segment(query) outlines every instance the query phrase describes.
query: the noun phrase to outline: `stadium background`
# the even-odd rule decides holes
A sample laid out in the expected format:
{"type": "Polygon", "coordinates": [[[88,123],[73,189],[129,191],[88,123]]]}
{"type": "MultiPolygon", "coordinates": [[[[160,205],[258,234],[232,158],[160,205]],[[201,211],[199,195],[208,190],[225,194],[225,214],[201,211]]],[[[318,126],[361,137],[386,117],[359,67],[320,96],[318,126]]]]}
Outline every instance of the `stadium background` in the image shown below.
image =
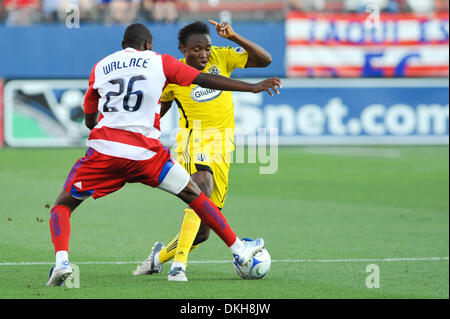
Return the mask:
{"type": "MultiPolygon", "coordinates": [[[[237,126],[244,129],[279,128],[280,144],[333,143],[448,143],[448,46],[449,40],[448,1],[358,1],[270,1],[246,2],[224,1],[175,1],[178,19],[168,22],[155,15],[157,3],[149,7],[149,1],[37,1],[3,1],[2,14],[4,24],[0,26],[1,62],[0,77],[5,80],[4,107],[4,133],[6,144],[13,146],[83,145],[87,132],[80,121],[82,94],[87,81],[70,81],[61,87],[61,81],[48,82],[47,79],[69,80],[86,78],[93,66],[99,59],[116,50],[125,25],[133,21],[148,23],[155,36],[154,50],[181,57],[177,47],[177,32],[183,24],[194,19],[231,19],[236,30],[266,48],[273,55],[273,63],[265,69],[237,70],[232,76],[239,78],[250,78],[276,76],[288,79],[284,94],[274,99],[261,95],[235,94],[237,126]],[[8,82],[15,79],[39,79],[39,81],[8,82]],[[32,9],[32,4],[40,5],[39,9],[32,9]],[[23,6],[14,8],[14,2],[23,6]],[[340,81],[335,78],[347,78],[340,81]]],[[[167,141],[177,126],[177,114],[173,111],[166,119],[163,140],[167,141]]],[[[219,45],[233,45],[213,32],[213,43],[219,45]]]]}
{"type": "MultiPolygon", "coordinates": [[[[259,128],[278,128],[278,144],[291,146],[279,148],[279,171],[271,177],[248,177],[257,174],[257,170],[236,165],[229,210],[240,209],[232,199],[249,200],[260,190],[257,200],[263,202],[274,194],[256,188],[251,191],[242,185],[268,184],[281,188],[288,185],[291,193],[274,190],[286,210],[294,217],[303,208],[284,203],[284,197],[310,196],[309,208],[322,201],[320,190],[310,191],[305,184],[332,188],[334,177],[346,186],[329,196],[335,201],[351,202],[360,208],[373,200],[371,189],[362,187],[359,194],[352,189],[361,181],[358,176],[340,174],[355,169],[356,174],[377,180],[379,191],[407,187],[414,180],[418,188],[403,196],[385,197],[384,205],[416,206],[419,210],[431,208],[438,212],[431,224],[417,211],[417,224],[411,224],[411,231],[421,229],[424,223],[430,227],[425,241],[438,245],[432,249],[423,246],[421,257],[429,256],[443,258],[446,269],[440,268],[436,277],[425,260],[422,268],[439,286],[421,293],[422,286],[406,291],[375,295],[348,290],[341,295],[325,290],[316,291],[315,297],[399,297],[448,297],[448,226],[449,56],[449,23],[448,0],[332,0],[284,1],[266,0],[250,1],[220,0],[174,1],[177,19],[162,17],[151,0],[109,1],[5,0],[0,3],[0,138],[1,187],[4,195],[2,201],[2,243],[18,240],[17,234],[7,229],[13,222],[25,217],[14,216],[14,211],[31,212],[39,220],[47,220],[47,215],[13,198],[14,184],[18,193],[24,183],[31,191],[33,183],[41,184],[53,167],[58,167],[58,181],[64,178],[68,165],[81,154],[88,132],[82,122],[82,101],[90,71],[98,60],[120,48],[121,37],[127,24],[138,21],[148,25],[154,36],[154,51],[182,57],[177,48],[177,35],[179,28],[191,21],[213,19],[231,22],[236,31],[266,48],[272,54],[273,63],[266,69],[237,70],[232,77],[251,80],[272,76],[283,77],[285,84],[280,96],[234,93],[237,127],[247,134],[257,134],[259,128]],[[43,170],[42,176],[20,176],[28,170],[43,170]],[[395,165],[385,161],[401,158],[395,165]],[[295,190],[299,183],[304,195],[295,190]],[[296,170],[289,165],[301,165],[296,170]]],[[[173,108],[163,120],[163,142],[172,143],[178,120],[177,109],[173,108]]],[[[22,262],[20,255],[3,245],[0,262],[22,262]]],[[[37,202],[54,197],[59,182],[51,180],[43,196],[35,194],[37,202]]],[[[407,257],[400,248],[383,255],[381,242],[378,257],[407,257]]],[[[311,297],[306,293],[282,293],[278,295],[267,292],[267,297],[311,297]]],[[[213,44],[231,46],[235,44],[219,38],[212,29],[213,44]]],[[[258,233],[250,226],[252,218],[244,218],[238,227],[258,233]]],[[[349,207],[341,208],[344,218],[352,219],[359,214],[348,213],[349,207]]],[[[412,245],[419,239],[408,233],[404,240],[412,245]]],[[[311,259],[334,255],[331,248],[322,255],[309,255],[311,259]]],[[[50,260],[52,254],[34,256],[34,261],[50,260]]],[[[297,256],[278,255],[273,245],[274,258],[301,258],[297,256]]],[[[27,294],[26,289],[5,295],[16,297],[27,294]]],[[[279,239],[274,229],[267,229],[268,236],[279,239]]],[[[233,221],[238,221],[242,216],[230,213],[233,221]]],[[[368,209],[367,216],[375,216],[375,209],[368,209]]],[[[319,222],[326,223],[329,216],[322,216],[319,222]]],[[[295,235],[284,240],[296,243],[295,235]]],[[[412,247],[409,256],[418,255],[412,247]]],[[[112,260],[105,250],[105,260],[112,260]]],[[[315,224],[311,221],[309,225],[312,232],[315,224]]],[[[357,217],[354,226],[360,225],[357,217]]]]}

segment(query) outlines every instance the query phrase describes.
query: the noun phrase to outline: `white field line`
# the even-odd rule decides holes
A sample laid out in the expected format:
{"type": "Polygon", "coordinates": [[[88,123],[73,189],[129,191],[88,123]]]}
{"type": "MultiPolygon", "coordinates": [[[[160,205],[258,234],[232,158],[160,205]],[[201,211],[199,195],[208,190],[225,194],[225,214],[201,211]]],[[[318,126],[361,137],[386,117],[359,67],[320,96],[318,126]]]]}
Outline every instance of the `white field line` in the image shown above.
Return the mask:
{"type": "MultiPolygon", "coordinates": [[[[392,258],[376,258],[372,259],[368,258],[356,259],[294,259],[272,260],[272,263],[339,263],[362,262],[394,262],[417,261],[448,261],[450,257],[396,257],[392,258]]],[[[78,265],[117,265],[138,264],[142,261],[87,261],[85,262],[71,262],[78,265]]],[[[44,265],[50,265],[54,262],[1,262],[0,266],[21,266],[44,265]]],[[[217,264],[230,263],[231,259],[229,260],[203,260],[205,261],[198,260],[188,261],[192,264],[217,264]]]]}

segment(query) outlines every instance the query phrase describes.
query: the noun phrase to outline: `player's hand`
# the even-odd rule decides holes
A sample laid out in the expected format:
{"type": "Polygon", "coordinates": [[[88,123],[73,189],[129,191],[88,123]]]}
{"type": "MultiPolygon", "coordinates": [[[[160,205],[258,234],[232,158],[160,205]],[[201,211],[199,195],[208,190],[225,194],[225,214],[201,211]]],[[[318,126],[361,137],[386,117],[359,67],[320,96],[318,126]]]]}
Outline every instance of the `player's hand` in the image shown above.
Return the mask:
{"type": "Polygon", "coordinates": [[[251,93],[258,93],[264,91],[268,92],[269,95],[272,96],[274,95],[272,91],[270,90],[273,90],[276,94],[280,94],[278,90],[282,88],[282,80],[276,77],[273,77],[260,82],[254,84],[254,88],[251,93]]]}
{"type": "Polygon", "coordinates": [[[230,24],[226,22],[222,23],[219,23],[213,20],[209,20],[209,24],[210,23],[216,27],[216,32],[217,30],[218,35],[224,38],[229,39],[235,36],[235,33],[233,29],[230,24]]]}

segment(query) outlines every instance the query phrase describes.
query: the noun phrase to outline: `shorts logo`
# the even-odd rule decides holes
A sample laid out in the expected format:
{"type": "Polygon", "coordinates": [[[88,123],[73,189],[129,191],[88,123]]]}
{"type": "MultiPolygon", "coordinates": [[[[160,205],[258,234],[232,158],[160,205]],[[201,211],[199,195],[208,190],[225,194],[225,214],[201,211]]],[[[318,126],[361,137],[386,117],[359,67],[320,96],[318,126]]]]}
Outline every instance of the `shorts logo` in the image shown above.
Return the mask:
{"type": "Polygon", "coordinates": [[[197,161],[200,162],[206,162],[208,161],[208,157],[206,153],[200,153],[196,155],[197,161]]]}

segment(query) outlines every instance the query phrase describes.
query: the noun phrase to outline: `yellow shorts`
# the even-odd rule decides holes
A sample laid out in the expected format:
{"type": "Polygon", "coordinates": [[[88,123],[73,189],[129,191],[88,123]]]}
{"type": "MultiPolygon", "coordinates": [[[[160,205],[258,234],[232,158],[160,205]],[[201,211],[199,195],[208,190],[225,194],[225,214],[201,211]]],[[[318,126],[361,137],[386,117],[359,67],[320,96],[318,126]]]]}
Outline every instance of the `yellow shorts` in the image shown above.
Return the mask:
{"type": "Polygon", "coordinates": [[[219,208],[223,208],[227,197],[229,176],[231,152],[225,153],[219,148],[214,148],[212,143],[208,143],[208,141],[197,143],[194,142],[192,136],[180,138],[180,135],[177,139],[177,147],[175,152],[177,161],[183,166],[190,175],[192,175],[198,171],[202,170],[206,170],[212,173],[214,185],[210,200],[219,208]]]}

